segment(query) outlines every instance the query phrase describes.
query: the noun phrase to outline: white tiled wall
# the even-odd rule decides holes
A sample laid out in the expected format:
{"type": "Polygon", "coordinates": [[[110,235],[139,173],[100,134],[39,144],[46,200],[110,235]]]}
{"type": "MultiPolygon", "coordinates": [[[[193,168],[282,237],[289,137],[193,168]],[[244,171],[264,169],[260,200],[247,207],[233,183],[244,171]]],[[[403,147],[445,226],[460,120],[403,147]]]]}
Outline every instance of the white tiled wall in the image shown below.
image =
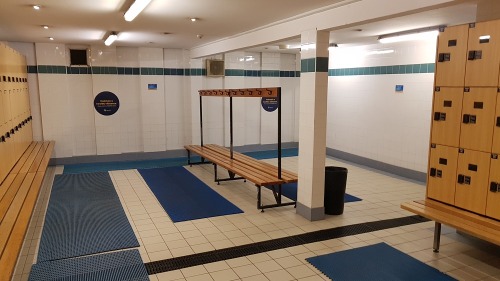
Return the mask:
{"type": "MultiPolygon", "coordinates": [[[[114,154],[132,152],[160,151],[182,149],[184,144],[199,143],[200,138],[198,89],[217,88],[283,87],[283,142],[297,141],[298,107],[299,78],[232,76],[215,78],[202,76],[145,75],[79,74],[39,74],[30,74],[31,98],[35,139],[56,140],[56,157],[114,154]],[[93,98],[101,91],[110,91],[116,94],[120,101],[120,109],[113,116],[103,116],[94,111],[93,98]],[[158,84],[158,90],[147,90],[147,84],[158,84]]],[[[175,49],[122,47],[78,46],[89,49],[89,64],[94,67],[108,67],[200,68],[204,68],[205,59],[189,59],[189,51],[175,49]]],[[[262,110],[260,99],[234,99],[234,146],[277,143],[277,112],[269,113],[262,110]]],[[[214,59],[226,59],[226,69],[261,70],[294,70],[298,68],[295,55],[265,54],[248,52],[236,52],[212,57],[214,59]]],[[[229,145],[229,100],[220,98],[204,98],[204,142],[229,145]]],[[[59,44],[10,43],[27,55],[29,65],[50,65],[69,66],[69,49],[75,46],[59,44]]]]}
{"type": "MultiPolygon", "coordinates": [[[[406,74],[329,77],[328,118],[327,146],[331,148],[409,169],[425,172],[427,168],[427,161],[430,119],[433,89],[433,72],[424,74],[406,74]],[[395,92],[395,85],[404,85],[404,92],[395,92]]],[[[435,41],[413,41],[407,43],[381,44],[352,48],[337,48],[330,55],[330,68],[343,68],[413,64],[434,63],[436,45],[435,41]],[[368,52],[380,50],[394,50],[394,53],[375,55],[368,52]]]]}

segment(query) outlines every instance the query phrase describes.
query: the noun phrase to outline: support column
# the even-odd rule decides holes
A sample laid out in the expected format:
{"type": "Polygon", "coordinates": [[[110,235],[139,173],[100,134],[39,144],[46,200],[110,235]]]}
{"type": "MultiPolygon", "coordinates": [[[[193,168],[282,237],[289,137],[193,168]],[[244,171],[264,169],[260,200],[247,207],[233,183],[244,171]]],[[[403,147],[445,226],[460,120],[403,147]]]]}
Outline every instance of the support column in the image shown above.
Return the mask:
{"type": "Polygon", "coordinates": [[[325,171],[326,147],[327,103],[328,73],[328,55],[329,31],[318,31],[314,29],[302,32],[301,37],[301,67],[300,90],[299,133],[298,191],[297,200],[297,213],[311,221],[324,219],[324,179],[325,171]]]}

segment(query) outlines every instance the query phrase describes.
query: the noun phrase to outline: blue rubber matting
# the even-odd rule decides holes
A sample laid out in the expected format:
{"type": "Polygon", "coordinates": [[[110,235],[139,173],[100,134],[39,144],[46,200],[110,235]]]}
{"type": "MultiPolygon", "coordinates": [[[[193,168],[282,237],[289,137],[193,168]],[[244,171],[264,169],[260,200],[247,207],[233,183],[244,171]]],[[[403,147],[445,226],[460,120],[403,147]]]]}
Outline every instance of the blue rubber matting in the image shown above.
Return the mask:
{"type": "Polygon", "coordinates": [[[166,168],[146,169],[138,170],[163,207],[173,221],[178,222],[239,213],[243,213],[243,211],[227,200],[197,178],[183,167],[170,167],[166,168]]]}
{"type": "Polygon", "coordinates": [[[357,281],[361,280],[382,281],[420,281],[427,280],[438,281],[455,280],[455,279],[420,261],[384,243],[377,244],[310,258],[305,259],[331,279],[337,281],[357,281]]]}
{"type": "MultiPolygon", "coordinates": [[[[65,165],[64,168],[63,174],[71,174],[86,173],[110,171],[117,170],[140,169],[146,169],[168,167],[184,166],[187,165],[187,157],[183,157],[179,158],[174,158],[150,160],[134,161],[107,162],[95,163],[89,163],[65,165]]],[[[264,159],[277,158],[278,154],[277,150],[269,150],[267,151],[262,151],[248,152],[242,153],[257,159],[264,159]]],[[[296,148],[282,149],[282,157],[289,157],[298,156],[298,149],[296,148]]],[[[191,158],[193,162],[199,161],[199,157],[195,156],[191,158]]]]}
{"type": "Polygon", "coordinates": [[[96,173],[69,175],[59,175],[55,177],[46,215],[39,248],[38,261],[56,260],[140,246],[126,216],[110,177],[107,172],[96,173]]]}
{"type": "MultiPolygon", "coordinates": [[[[297,183],[290,183],[282,185],[282,195],[294,201],[298,200],[297,199],[297,183]]],[[[344,198],[344,202],[346,203],[351,202],[362,201],[362,199],[352,195],[345,193],[344,198]]],[[[265,187],[271,190],[273,190],[271,188],[267,187],[265,187]]]]}
{"type": "Polygon", "coordinates": [[[28,281],[45,281],[56,280],[87,281],[91,280],[114,281],[121,281],[125,280],[134,281],[145,281],[150,280],[147,272],[138,250],[129,250],[124,251],[85,257],[44,262],[33,265],[28,281]]]}

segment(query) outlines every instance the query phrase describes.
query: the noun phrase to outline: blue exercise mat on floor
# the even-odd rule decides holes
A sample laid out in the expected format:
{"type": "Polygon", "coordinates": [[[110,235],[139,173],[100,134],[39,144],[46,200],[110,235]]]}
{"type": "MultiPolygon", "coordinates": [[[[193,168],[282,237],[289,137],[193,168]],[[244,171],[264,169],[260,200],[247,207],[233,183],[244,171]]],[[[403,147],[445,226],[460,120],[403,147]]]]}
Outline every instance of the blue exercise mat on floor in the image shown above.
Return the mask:
{"type": "MultiPolygon", "coordinates": [[[[282,195],[294,201],[298,200],[297,199],[297,183],[290,183],[282,185],[282,195]]],[[[344,202],[346,203],[351,202],[362,201],[362,199],[351,195],[346,193],[344,196],[344,202]]],[[[265,187],[271,190],[273,190],[271,188],[267,187],[265,187]]]]}
{"type": "Polygon", "coordinates": [[[184,168],[182,167],[168,167],[170,168],[140,169],[139,171],[149,187],[170,217],[175,222],[179,222],[211,217],[242,213],[244,212],[220,195],[184,168]]]}
{"type": "Polygon", "coordinates": [[[320,256],[308,258],[306,260],[331,279],[337,281],[357,281],[361,280],[386,281],[421,281],[425,280],[440,281],[455,280],[455,279],[420,261],[384,243],[372,245],[320,256]]]}
{"type": "Polygon", "coordinates": [[[97,173],[68,175],[57,175],[54,180],[41,237],[38,257],[38,261],[48,261],[81,256],[140,246],[127,218],[108,172],[97,173]]]}
{"type": "Polygon", "coordinates": [[[150,280],[147,272],[138,250],[129,250],[125,251],[89,256],[85,257],[44,262],[33,265],[28,281],[45,281],[58,280],[85,281],[89,280],[110,281],[120,281],[124,280],[135,281],[145,281],[150,280]]]}
{"type": "MultiPolygon", "coordinates": [[[[266,150],[268,151],[264,151],[244,152],[243,154],[247,155],[253,158],[261,160],[263,159],[267,159],[278,158],[278,151],[276,150],[266,150]]],[[[282,149],[282,157],[291,157],[298,156],[298,148],[289,148],[285,149],[282,149]]]]}
{"type": "MultiPolygon", "coordinates": [[[[118,170],[141,169],[182,166],[187,165],[187,157],[182,157],[180,158],[156,159],[151,160],[131,161],[104,162],[98,163],[88,163],[78,164],[64,165],[63,174],[72,174],[85,173],[100,172],[118,170]]],[[[199,161],[199,157],[193,155],[192,160],[193,162],[199,161]]]]}

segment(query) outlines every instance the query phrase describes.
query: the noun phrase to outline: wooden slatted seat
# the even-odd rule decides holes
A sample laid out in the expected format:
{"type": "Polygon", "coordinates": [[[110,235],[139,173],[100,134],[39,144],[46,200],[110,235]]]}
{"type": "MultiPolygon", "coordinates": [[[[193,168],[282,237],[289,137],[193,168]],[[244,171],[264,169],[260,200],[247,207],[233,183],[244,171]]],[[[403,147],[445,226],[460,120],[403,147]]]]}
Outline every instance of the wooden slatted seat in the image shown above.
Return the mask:
{"type": "Polygon", "coordinates": [[[216,182],[239,179],[245,179],[255,184],[258,188],[258,200],[257,205],[259,209],[271,208],[280,206],[295,205],[295,202],[291,202],[281,203],[281,185],[286,183],[297,182],[297,175],[289,171],[282,170],[282,177],[278,178],[278,168],[273,165],[258,160],[237,152],[233,152],[233,158],[230,157],[230,151],[226,148],[216,145],[186,145],[185,148],[188,152],[189,160],[191,151],[214,164],[214,176],[216,182]],[[261,205],[261,186],[271,187],[277,204],[267,205],[261,205]],[[230,173],[230,177],[226,179],[219,179],[217,176],[217,166],[223,167],[230,173]],[[242,178],[235,178],[235,175],[238,175],[242,178]]]}
{"type": "MultiPolygon", "coordinates": [[[[258,168],[260,170],[277,177],[278,173],[278,167],[273,165],[253,158],[244,154],[236,152],[233,152],[233,158],[238,161],[243,163],[247,163],[251,166],[258,168]]],[[[287,183],[297,182],[298,180],[297,174],[286,170],[282,169],[281,177],[284,182],[287,183]]],[[[230,149],[217,145],[213,144],[209,144],[204,146],[205,147],[218,152],[226,156],[226,157],[230,157],[230,149]]]]}
{"type": "Polygon", "coordinates": [[[458,230],[500,246],[500,222],[491,218],[481,216],[443,203],[429,199],[423,200],[406,202],[401,204],[401,208],[429,219],[435,221],[434,246],[434,251],[438,253],[440,240],[441,224],[448,225],[458,230]]]}
{"type": "Polygon", "coordinates": [[[6,178],[0,186],[0,281],[6,280],[10,280],[14,270],[29,224],[42,184],[48,164],[51,155],[54,147],[54,141],[50,142],[33,142],[24,153],[6,178]]]}

